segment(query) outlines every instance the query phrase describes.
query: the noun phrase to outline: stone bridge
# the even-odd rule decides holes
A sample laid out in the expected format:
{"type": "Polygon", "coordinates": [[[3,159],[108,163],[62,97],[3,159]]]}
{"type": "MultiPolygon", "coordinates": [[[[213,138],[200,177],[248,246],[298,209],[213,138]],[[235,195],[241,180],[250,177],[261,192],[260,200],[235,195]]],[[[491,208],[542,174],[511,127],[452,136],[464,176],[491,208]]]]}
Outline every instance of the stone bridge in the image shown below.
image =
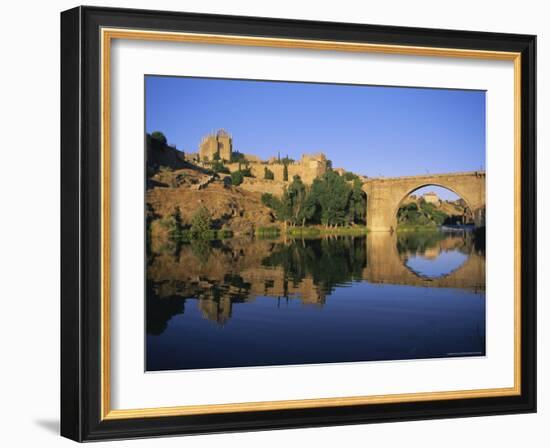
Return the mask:
{"type": "MultiPolygon", "coordinates": [[[[477,253],[473,248],[467,251],[467,258],[464,263],[451,272],[436,278],[423,277],[406,266],[407,255],[399,253],[397,249],[397,237],[395,232],[377,232],[367,234],[367,266],[363,271],[362,278],[372,283],[379,284],[387,284],[426,287],[455,288],[480,292],[485,291],[485,258],[477,253]]],[[[450,247],[439,246],[434,248],[435,252],[450,249],[450,247]]],[[[462,238],[456,238],[457,243],[461,242],[462,238]]],[[[451,239],[447,244],[453,244],[451,239]]]]}
{"type": "Polygon", "coordinates": [[[439,186],[450,190],[463,199],[474,217],[475,226],[481,226],[485,225],[486,192],[484,171],[476,171],[474,172],[462,172],[443,174],[435,174],[390,178],[372,178],[365,181],[363,189],[367,196],[367,227],[372,231],[389,231],[397,228],[397,212],[402,202],[417,189],[427,186],[439,186]]]}

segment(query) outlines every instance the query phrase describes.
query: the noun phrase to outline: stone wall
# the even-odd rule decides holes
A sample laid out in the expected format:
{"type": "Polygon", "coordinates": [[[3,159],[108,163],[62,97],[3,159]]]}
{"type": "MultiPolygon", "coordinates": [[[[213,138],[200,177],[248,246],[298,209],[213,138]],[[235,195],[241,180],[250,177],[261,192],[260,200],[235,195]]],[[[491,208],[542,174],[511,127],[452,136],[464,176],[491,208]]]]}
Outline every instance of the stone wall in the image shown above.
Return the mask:
{"type": "MultiPolygon", "coordinates": [[[[287,165],[288,175],[288,182],[291,182],[294,176],[298,175],[306,185],[311,185],[314,179],[327,171],[328,167],[328,162],[324,154],[316,154],[312,155],[303,155],[300,160],[287,165]]],[[[274,181],[279,182],[284,182],[284,165],[278,162],[264,163],[260,163],[252,161],[248,166],[252,174],[255,178],[263,180],[266,166],[274,175],[274,181]]],[[[225,166],[232,172],[237,171],[239,167],[244,168],[246,164],[230,163],[225,166]]]]}
{"type": "Polygon", "coordinates": [[[245,177],[240,187],[241,188],[248,191],[262,193],[269,193],[275,196],[281,197],[283,193],[286,183],[272,180],[266,180],[262,178],[253,178],[245,177]]]}

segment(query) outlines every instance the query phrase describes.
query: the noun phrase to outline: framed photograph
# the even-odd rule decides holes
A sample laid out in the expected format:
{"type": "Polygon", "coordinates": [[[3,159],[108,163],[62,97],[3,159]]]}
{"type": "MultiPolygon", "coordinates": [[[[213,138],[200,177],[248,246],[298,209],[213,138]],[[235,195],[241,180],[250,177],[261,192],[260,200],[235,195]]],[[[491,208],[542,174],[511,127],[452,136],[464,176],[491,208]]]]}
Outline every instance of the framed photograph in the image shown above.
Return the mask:
{"type": "Polygon", "coordinates": [[[535,36],[88,7],[80,7],[61,13],[62,324],[61,434],[76,441],[536,412],[536,349],[535,36]]]}

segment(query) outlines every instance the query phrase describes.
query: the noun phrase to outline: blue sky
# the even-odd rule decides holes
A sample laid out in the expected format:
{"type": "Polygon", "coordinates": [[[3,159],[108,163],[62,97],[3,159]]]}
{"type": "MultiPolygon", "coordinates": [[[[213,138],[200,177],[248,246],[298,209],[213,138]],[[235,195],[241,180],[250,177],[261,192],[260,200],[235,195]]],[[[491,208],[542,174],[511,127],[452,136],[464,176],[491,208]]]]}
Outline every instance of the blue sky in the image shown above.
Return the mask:
{"type": "Polygon", "coordinates": [[[298,159],[302,153],[323,152],[333,161],[333,166],[369,176],[397,176],[485,169],[485,91],[479,91],[346,85],[146,76],[146,132],[161,130],[167,137],[168,141],[186,152],[196,152],[202,136],[222,127],[232,134],[234,149],[241,152],[254,154],[266,159],[279,153],[298,159]]]}

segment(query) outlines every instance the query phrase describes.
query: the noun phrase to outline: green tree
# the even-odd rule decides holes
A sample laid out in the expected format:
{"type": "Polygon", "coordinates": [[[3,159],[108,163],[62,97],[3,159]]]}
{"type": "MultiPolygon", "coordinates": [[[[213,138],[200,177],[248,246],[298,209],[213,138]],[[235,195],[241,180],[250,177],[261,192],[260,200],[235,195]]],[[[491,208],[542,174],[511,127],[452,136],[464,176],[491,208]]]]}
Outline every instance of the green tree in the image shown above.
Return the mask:
{"type": "Polygon", "coordinates": [[[191,223],[191,232],[200,235],[204,234],[211,229],[212,221],[210,213],[206,207],[202,206],[195,213],[192,218],[191,223]]]}
{"type": "Polygon", "coordinates": [[[244,177],[253,177],[251,170],[251,169],[248,163],[246,163],[244,169],[240,169],[239,171],[241,172],[244,177]]]}
{"type": "Polygon", "coordinates": [[[264,193],[261,198],[263,204],[272,209],[274,212],[277,220],[282,222],[286,225],[290,221],[292,217],[292,213],[291,200],[287,190],[285,190],[281,198],[278,198],[269,193],[264,193]]]}
{"type": "Polygon", "coordinates": [[[286,163],[285,162],[283,169],[283,181],[288,181],[288,168],[286,163]]]}
{"type": "Polygon", "coordinates": [[[362,184],[359,178],[355,177],[353,181],[352,187],[349,200],[348,210],[348,214],[349,222],[352,223],[365,222],[366,212],[366,196],[362,189],[362,184]]]}
{"type": "Polygon", "coordinates": [[[151,133],[151,139],[152,139],[158,142],[163,146],[166,146],[167,142],[167,139],[163,133],[159,131],[155,131],[151,133]]]}
{"type": "Polygon", "coordinates": [[[225,166],[223,162],[219,160],[218,160],[211,163],[211,169],[216,173],[224,173],[229,174],[229,169],[226,167],[225,166]]]}
{"type": "Polygon", "coordinates": [[[404,224],[424,226],[441,226],[449,217],[446,213],[440,210],[436,205],[426,202],[422,197],[418,202],[418,204],[412,201],[401,206],[398,211],[397,216],[399,224],[404,224]]]}
{"type": "Polygon", "coordinates": [[[237,186],[241,185],[244,179],[244,175],[243,175],[242,171],[238,170],[231,173],[231,181],[232,185],[237,186]]]}
{"type": "Polygon", "coordinates": [[[297,224],[304,221],[304,217],[302,211],[305,204],[307,195],[306,188],[301,179],[298,175],[295,175],[292,182],[287,189],[289,205],[291,212],[291,220],[293,224],[297,224]]]}
{"type": "Polygon", "coordinates": [[[264,179],[269,180],[273,180],[274,178],[274,174],[271,170],[266,167],[268,166],[264,167],[264,179]]]}
{"type": "Polygon", "coordinates": [[[230,161],[232,163],[242,162],[246,161],[245,155],[244,154],[237,151],[233,151],[231,154],[230,161]]]}
{"type": "Polygon", "coordinates": [[[306,195],[301,206],[299,211],[297,215],[297,219],[301,224],[303,226],[309,221],[313,219],[317,211],[317,203],[314,197],[310,192],[306,192],[306,195]]]}
{"type": "Polygon", "coordinates": [[[274,201],[275,197],[270,193],[263,193],[261,197],[261,200],[264,205],[270,208],[273,208],[274,201]]]}
{"type": "Polygon", "coordinates": [[[355,174],[351,172],[345,172],[343,176],[346,181],[354,181],[359,179],[359,177],[355,174]]]}
{"type": "Polygon", "coordinates": [[[349,198],[351,193],[351,188],[342,177],[333,171],[327,171],[321,176],[315,179],[312,186],[312,193],[320,208],[321,212],[321,223],[327,226],[335,226],[343,224],[346,220],[348,213],[349,198]]]}
{"type": "Polygon", "coordinates": [[[293,216],[292,205],[292,199],[289,194],[288,190],[285,190],[280,200],[280,204],[276,211],[278,216],[279,220],[283,222],[285,226],[291,221],[293,216]]]}

